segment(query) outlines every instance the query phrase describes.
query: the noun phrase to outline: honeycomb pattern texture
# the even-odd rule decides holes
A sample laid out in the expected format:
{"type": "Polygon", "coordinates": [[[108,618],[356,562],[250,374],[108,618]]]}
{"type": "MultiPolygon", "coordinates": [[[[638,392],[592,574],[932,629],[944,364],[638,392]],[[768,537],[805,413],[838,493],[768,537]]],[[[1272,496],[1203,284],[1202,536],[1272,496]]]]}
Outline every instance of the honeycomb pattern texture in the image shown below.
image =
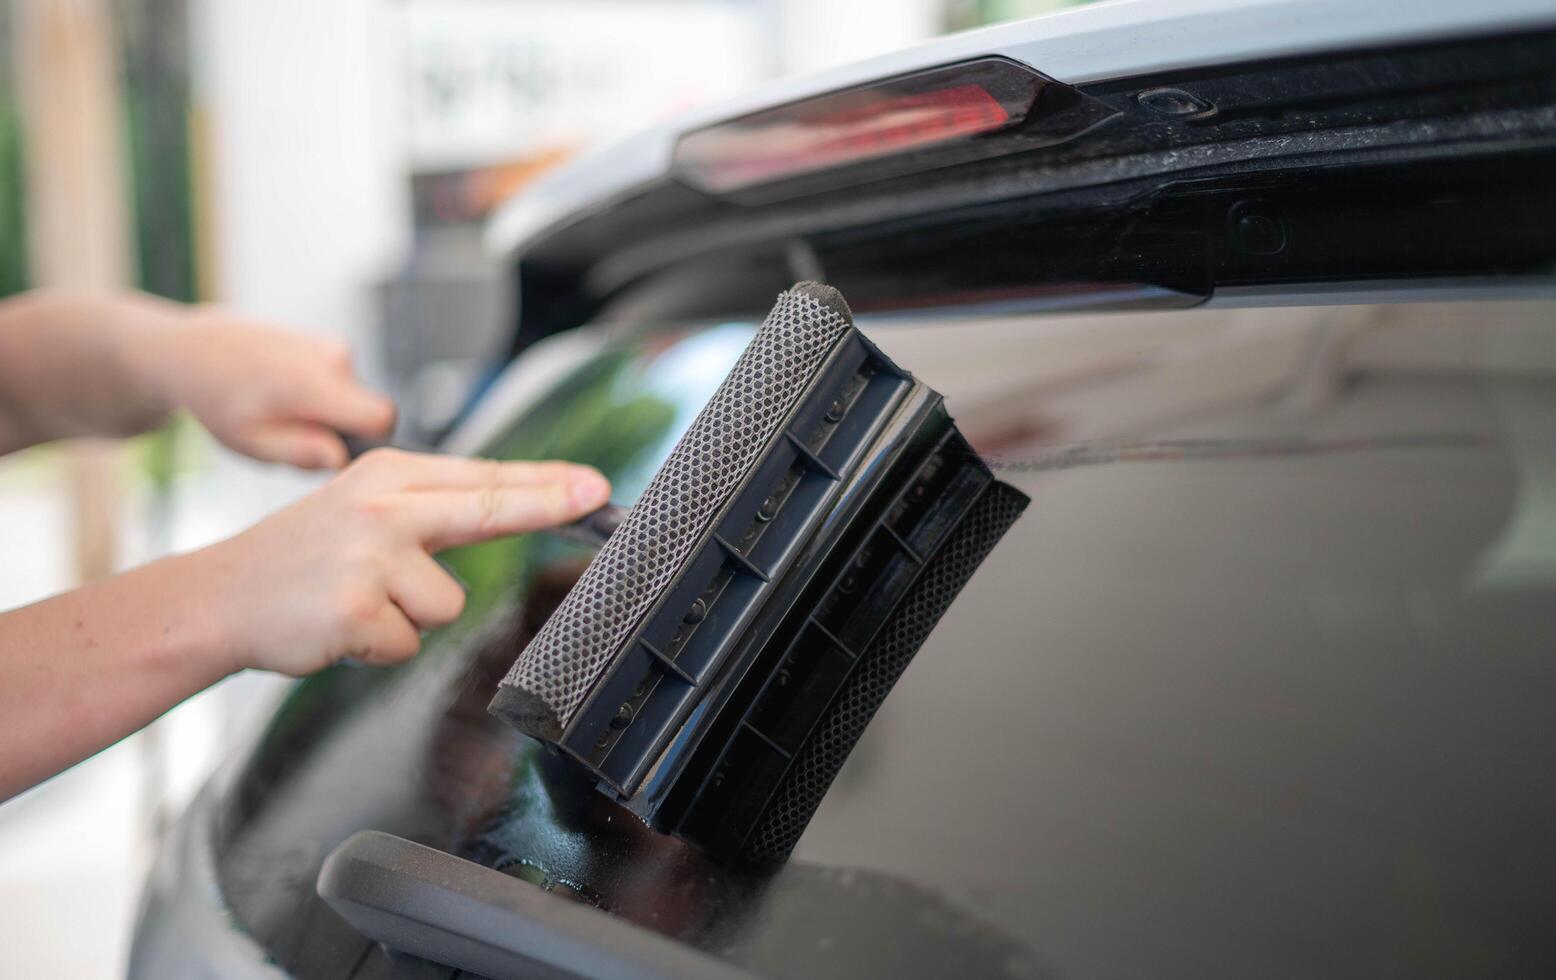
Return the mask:
{"type": "Polygon", "coordinates": [[[782,293],[735,366],[687,430],[627,516],[503,679],[490,710],[527,734],[549,741],[558,741],[599,679],[688,561],[771,441],[778,437],[795,404],[853,324],[847,306],[835,289],[803,282],[782,293]]]}
{"type": "Polygon", "coordinates": [[[914,655],[990,551],[1024,509],[1028,498],[1004,484],[995,483],[984,493],[960,527],[933,558],[867,650],[820,723],[799,752],[745,845],[742,860],[755,863],[781,861],[790,854],[855,745],[914,655]]]}

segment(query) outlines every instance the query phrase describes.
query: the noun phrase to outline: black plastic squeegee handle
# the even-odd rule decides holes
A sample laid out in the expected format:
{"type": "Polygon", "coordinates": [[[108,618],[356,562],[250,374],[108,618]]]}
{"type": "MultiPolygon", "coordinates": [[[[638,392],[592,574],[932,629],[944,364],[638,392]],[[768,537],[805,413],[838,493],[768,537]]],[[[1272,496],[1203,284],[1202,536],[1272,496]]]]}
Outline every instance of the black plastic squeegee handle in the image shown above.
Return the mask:
{"type": "Polygon", "coordinates": [[[752,976],[739,968],[670,939],[476,863],[386,833],[362,830],[337,846],[325,860],[317,882],[317,893],[357,930],[391,948],[500,980],[511,977],[584,978],[686,978],[690,980],[735,980],[752,976]]]}

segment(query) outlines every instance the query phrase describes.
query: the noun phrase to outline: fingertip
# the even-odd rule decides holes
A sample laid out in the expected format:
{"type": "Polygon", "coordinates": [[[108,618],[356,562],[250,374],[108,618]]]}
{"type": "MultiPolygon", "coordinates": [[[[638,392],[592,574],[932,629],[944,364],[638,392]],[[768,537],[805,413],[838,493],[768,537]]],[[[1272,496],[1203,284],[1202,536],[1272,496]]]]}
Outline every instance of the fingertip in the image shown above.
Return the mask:
{"type": "Polygon", "coordinates": [[[608,502],[611,488],[609,482],[599,471],[587,466],[577,466],[569,481],[569,499],[576,509],[585,513],[595,510],[608,502]]]}
{"type": "Polygon", "coordinates": [[[342,424],[356,434],[376,438],[387,437],[393,430],[397,420],[397,410],[392,400],[386,396],[358,385],[350,410],[349,417],[342,419],[342,424]]]}
{"type": "Polygon", "coordinates": [[[349,453],[342,439],[336,436],[322,433],[315,439],[299,440],[293,465],[306,469],[342,469],[350,462],[349,453]]]}
{"type": "Polygon", "coordinates": [[[337,439],[335,445],[326,448],[322,454],[320,468],[324,469],[339,470],[343,469],[350,464],[350,453],[337,439]]]}
{"type": "Polygon", "coordinates": [[[336,429],[349,435],[375,441],[386,441],[394,431],[397,418],[397,411],[392,401],[385,397],[363,389],[344,411],[335,414],[333,424],[336,429]]]}
{"type": "Polygon", "coordinates": [[[266,424],[250,427],[235,433],[229,433],[223,440],[228,446],[254,459],[306,469],[340,468],[346,464],[348,457],[345,445],[336,434],[320,427],[306,425],[266,424]]]}
{"type": "Polygon", "coordinates": [[[376,427],[373,435],[386,435],[394,429],[397,419],[397,408],[391,399],[381,394],[371,393],[370,396],[374,405],[373,410],[376,416],[373,423],[376,427]]]}

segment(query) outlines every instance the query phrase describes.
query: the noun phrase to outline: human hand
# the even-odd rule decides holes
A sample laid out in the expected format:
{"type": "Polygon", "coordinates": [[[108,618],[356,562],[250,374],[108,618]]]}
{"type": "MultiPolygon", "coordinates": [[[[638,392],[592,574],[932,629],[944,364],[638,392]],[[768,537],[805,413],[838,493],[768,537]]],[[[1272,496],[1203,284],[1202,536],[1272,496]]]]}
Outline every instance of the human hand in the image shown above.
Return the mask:
{"type": "Polygon", "coordinates": [[[596,470],[566,462],[505,463],[377,449],[363,456],[321,489],[234,538],[186,557],[200,565],[195,579],[210,589],[217,644],[231,658],[227,669],[261,668],[301,677],[348,657],[377,665],[410,659],[420,648],[420,631],[453,622],[464,611],[464,590],[430,555],[446,548],[563,524],[593,511],[608,501],[609,485],[596,470]]]}
{"type": "Polygon", "coordinates": [[[368,437],[385,437],[393,427],[395,409],[388,399],[363,387],[354,377],[349,347],[338,341],[304,335],[230,314],[216,307],[184,307],[165,304],[153,328],[137,331],[130,360],[169,406],[189,410],[222,444],[254,458],[309,468],[339,468],[349,461],[340,433],[368,437]]]}

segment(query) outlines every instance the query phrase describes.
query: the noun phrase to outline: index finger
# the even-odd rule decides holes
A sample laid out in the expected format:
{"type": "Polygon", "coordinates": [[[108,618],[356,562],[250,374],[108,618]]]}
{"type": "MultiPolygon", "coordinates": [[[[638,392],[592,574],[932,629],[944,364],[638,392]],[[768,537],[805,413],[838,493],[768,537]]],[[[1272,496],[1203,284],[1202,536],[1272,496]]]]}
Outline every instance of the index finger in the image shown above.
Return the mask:
{"type": "Polygon", "coordinates": [[[406,495],[406,519],[413,534],[430,552],[561,525],[589,514],[607,502],[610,488],[602,476],[578,467],[587,476],[526,485],[496,485],[473,489],[416,492],[406,495]]]}
{"type": "Polygon", "coordinates": [[[477,489],[489,486],[526,486],[593,477],[600,480],[598,472],[589,467],[562,461],[505,461],[388,449],[378,449],[365,454],[357,464],[363,478],[376,485],[398,489],[428,491],[477,489]]]}

